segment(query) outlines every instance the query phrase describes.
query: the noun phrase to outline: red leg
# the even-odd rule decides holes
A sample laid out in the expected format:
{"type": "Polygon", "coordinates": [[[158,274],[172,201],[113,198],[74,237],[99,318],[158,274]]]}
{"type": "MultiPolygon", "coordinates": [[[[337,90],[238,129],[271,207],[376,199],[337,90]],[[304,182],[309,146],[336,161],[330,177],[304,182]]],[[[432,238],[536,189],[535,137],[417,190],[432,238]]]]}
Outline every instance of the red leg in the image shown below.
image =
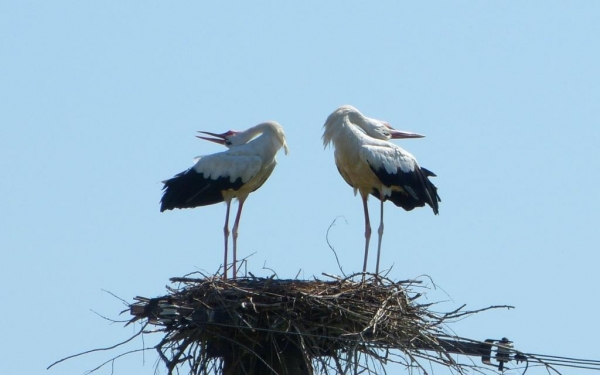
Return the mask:
{"type": "Polygon", "coordinates": [[[378,231],[378,247],[376,265],[376,275],[380,274],[379,273],[380,252],[381,250],[382,238],[384,230],[383,215],[383,210],[385,197],[383,191],[383,189],[381,189],[380,196],[381,203],[380,212],[380,225],[378,231]]]}
{"type": "Polygon", "coordinates": [[[227,199],[226,202],[227,207],[226,211],[226,215],[225,224],[223,229],[224,235],[224,257],[223,268],[224,268],[223,272],[224,277],[222,278],[227,279],[227,273],[228,267],[227,263],[228,253],[228,238],[230,233],[229,228],[229,217],[230,211],[231,199],[227,199]]]}
{"type": "Polygon", "coordinates": [[[237,263],[237,243],[239,223],[244,202],[245,202],[245,198],[238,198],[239,204],[237,213],[233,228],[233,234],[232,232],[233,240],[233,279],[237,278],[236,277],[237,263]]]}
{"type": "Polygon", "coordinates": [[[364,195],[361,191],[361,197],[363,202],[363,206],[365,219],[365,249],[363,269],[363,280],[364,282],[367,266],[369,246],[369,243],[371,235],[371,229],[369,217],[367,201],[368,197],[368,193],[364,195]]]}

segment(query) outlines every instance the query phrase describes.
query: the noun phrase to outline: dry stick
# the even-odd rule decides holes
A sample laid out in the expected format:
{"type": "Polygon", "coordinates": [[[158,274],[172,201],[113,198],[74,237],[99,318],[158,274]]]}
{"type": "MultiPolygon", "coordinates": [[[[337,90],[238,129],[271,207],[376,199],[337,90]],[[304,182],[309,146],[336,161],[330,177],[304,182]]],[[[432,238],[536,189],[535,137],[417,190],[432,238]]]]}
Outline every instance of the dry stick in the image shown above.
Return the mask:
{"type": "Polygon", "coordinates": [[[145,327],[150,323],[146,322],[140,330],[140,331],[135,334],[128,339],[122,342],[109,347],[94,349],[86,351],[66,357],[57,361],[53,363],[47,367],[47,370],[57,364],[69,359],[77,357],[82,355],[100,351],[104,351],[111,350],[127,343],[131,341],[136,337],[143,333],[145,327]]]}
{"type": "MultiPolygon", "coordinates": [[[[94,310],[89,310],[93,313],[99,317],[112,323],[126,323],[130,321],[129,319],[127,320],[122,320],[120,321],[112,319],[102,315],[94,310]]],[[[130,311],[130,309],[126,309],[128,310],[124,310],[119,314],[121,314],[126,311],[130,311]]]]}
{"type": "Polygon", "coordinates": [[[331,229],[335,224],[337,220],[337,219],[341,217],[345,219],[343,216],[337,216],[332,222],[328,228],[326,234],[326,241],[329,247],[334,254],[338,267],[342,275],[346,276],[340,263],[337,253],[334,248],[331,244],[329,240],[329,233],[331,229]]]}
{"type": "Polygon", "coordinates": [[[98,370],[107,364],[111,362],[113,362],[117,359],[126,355],[132,354],[138,352],[150,350],[153,348],[144,348],[142,349],[138,349],[129,351],[118,355],[106,361],[94,368],[90,370],[85,372],[85,374],[90,374],[98,370]]]}
{"type": "Polygon", "coordinates": [[[107,290],[103,289],[100,290],[102,291],[109,294],[115,298],[121,301],[125,306],[129,306],[129,302],[119,297],[113,293],[107,290]]]}

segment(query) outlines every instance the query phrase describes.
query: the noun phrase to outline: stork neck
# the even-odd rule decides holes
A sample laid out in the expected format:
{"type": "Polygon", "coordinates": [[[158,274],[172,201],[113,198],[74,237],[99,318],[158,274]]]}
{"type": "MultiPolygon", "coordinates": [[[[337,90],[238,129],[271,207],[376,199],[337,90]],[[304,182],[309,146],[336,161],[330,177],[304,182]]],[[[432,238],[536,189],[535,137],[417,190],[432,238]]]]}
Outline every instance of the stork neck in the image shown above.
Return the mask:
{"type": "Polygon", "coordinates": [[[256,143],[258,147],[257,146],[258,151],[263,157],[268,158],[272,158],[278,151],[282,146],[279,140],[273,133],[269,131],[264,131],[259,137],[252,141],[256,143]]]}

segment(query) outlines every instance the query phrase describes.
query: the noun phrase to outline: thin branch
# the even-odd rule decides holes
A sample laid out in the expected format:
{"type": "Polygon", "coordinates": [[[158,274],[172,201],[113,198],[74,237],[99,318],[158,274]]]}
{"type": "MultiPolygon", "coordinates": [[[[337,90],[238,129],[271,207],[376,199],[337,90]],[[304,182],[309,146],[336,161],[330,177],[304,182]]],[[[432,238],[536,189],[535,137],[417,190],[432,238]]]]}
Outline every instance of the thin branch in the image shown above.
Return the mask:
{"type": "Polygon", "coordinates": [[[94,349],[86,351],[66,357],[55,362],[48,366],[47,370],[56,365],[66,360],[90,353],[102,351],[106,351],[114,349],[131,341],[135,338],[140,335],[144,332],[144,328],[150,323],[146,322],[138,332],[126,340],[109,347],[94,349]]]}
{"type": "Polygon", "coordinates": [[[332,245],[329,240],[329,233],[331,229],[335,224],[339,218],[343,218],[347,225],[347,219],[346,221],[345,217],[340,215],[335,218],[329,226],[326,233],[326,241],[328,245],[328,246],[334,254],[338,267],[342,275],[346,276],[344,272],[338,257],[337,253],[332,245]]]}
{"type": "Polygon", "coordinates": [[[128,302],[120,297],[119,297],[113,293],[107,290],[103,289],[100,290],[108,294],[109,294],[115,298],[121,301],[125,306],[129,306],[129,302],[128,302]]]}

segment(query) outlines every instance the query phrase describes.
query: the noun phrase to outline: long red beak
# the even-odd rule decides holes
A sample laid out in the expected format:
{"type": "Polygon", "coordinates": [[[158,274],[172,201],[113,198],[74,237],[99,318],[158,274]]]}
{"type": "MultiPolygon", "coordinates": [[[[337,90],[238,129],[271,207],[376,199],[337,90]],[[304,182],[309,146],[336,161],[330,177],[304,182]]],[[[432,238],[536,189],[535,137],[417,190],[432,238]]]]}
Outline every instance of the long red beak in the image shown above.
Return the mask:
{"type": "Polygon", "coordinates": [[[200,133],[209,135],[214,137],[216,138],[212,138],[200,136],[195,136],[198,138],[206,140],[223,145],[225,145],[226,142],[228,138],[240,132],[230,130],[224,133],[220,134],[202,131],[197,131],[200,133]]]}
{"type": "Polygon", "coordinates": [[[388,124],[384,125],[389,129],[390,133],[392,139],[416,138],[423,138],[426,136],[416,133],[409,132],[397,130],[393,128],[388,124]]]}

